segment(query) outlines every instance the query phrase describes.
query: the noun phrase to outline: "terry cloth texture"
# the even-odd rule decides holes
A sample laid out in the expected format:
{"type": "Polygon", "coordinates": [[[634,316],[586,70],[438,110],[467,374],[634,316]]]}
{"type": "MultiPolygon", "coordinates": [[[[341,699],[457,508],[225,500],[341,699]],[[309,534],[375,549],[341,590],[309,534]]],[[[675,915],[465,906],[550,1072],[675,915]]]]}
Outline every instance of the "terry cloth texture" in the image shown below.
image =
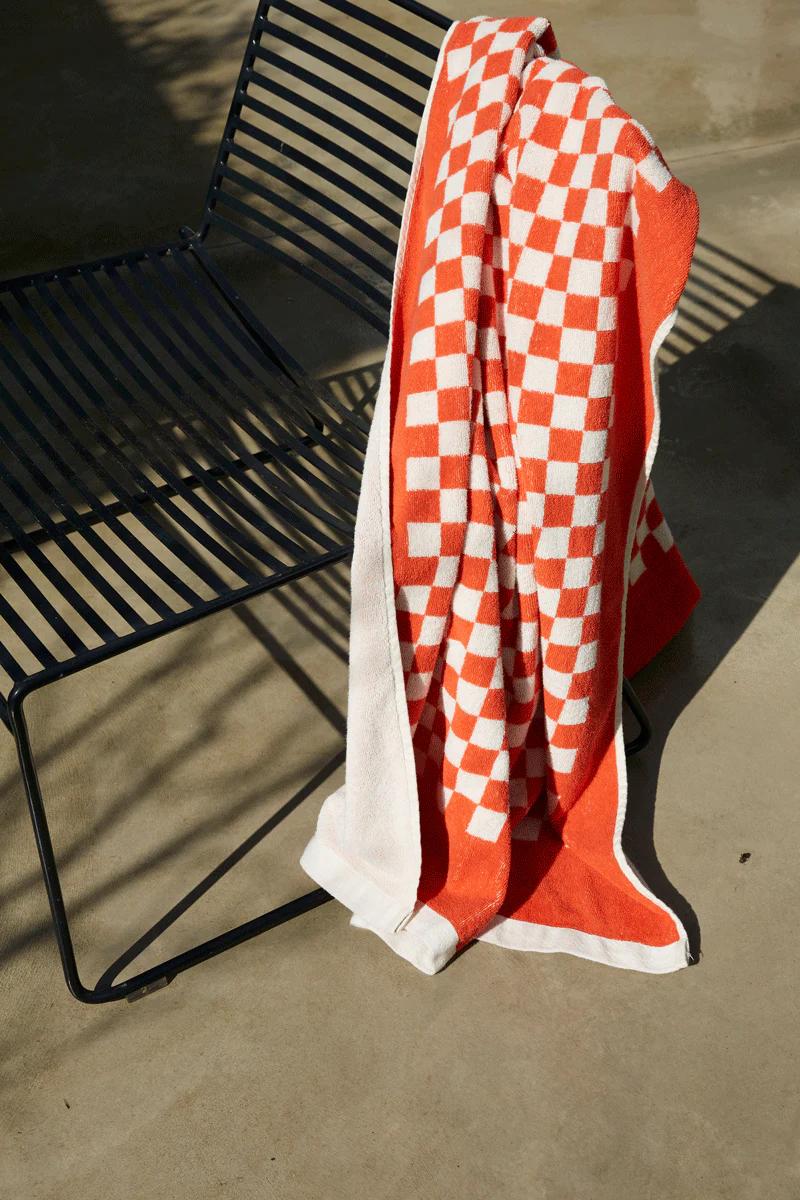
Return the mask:
{"type": "Polygon", "coordinates": [[[370,435],[358,510],[353,563],[346,784],[327,798],[301,864],[310,876],[352,910],[353,924],[370,929],[423,971],[433,973],[473,938],[523,950],[564,951],[620,967],[660,973],[686,965],[687,937],[676,915],[645,887],[621,850],[627,779],[621,721],[623,676],[642,667],[682,626],[700,595],[670,535],[649,483],[659,427],[654,358],[673,322],[694,249],[698,216],[695,194],[673,177],[647,131],[613,102],[602,80],[561,59],[546,19],[474,19],[452,25],[441,49],[420,130],[399,241],[387,353],[370,435]]]}

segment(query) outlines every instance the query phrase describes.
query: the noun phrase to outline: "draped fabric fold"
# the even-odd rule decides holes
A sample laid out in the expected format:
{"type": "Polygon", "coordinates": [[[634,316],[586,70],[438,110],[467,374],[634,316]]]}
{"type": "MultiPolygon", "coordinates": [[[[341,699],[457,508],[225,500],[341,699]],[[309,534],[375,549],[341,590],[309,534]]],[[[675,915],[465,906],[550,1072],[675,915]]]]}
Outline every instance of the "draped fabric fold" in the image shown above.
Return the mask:
{"type": "Polygon", "coordinates": [[[650,480],[659,423],[654,361],[686,281],[697,230],[697,199],[670,172],[647,131],[614,103],[603,82],[562,59],[546,19],[474,19],[452,25],[441,49],[421,125],[399,239],[387,352],[371,428],[358,510],[353,563],[346,783],[326,800],[301,865],[352,911],[354,924],[371,929],[422,970],[432,974],[474,938],[520,949],[568,952],[622,967],[664,972],[686,965],[689,948],[680,920],[641,881],[621,850],[627,786],[621,718],[622,679],[645,664],[682,626],[700,596],[657,505],[650,480]]]}

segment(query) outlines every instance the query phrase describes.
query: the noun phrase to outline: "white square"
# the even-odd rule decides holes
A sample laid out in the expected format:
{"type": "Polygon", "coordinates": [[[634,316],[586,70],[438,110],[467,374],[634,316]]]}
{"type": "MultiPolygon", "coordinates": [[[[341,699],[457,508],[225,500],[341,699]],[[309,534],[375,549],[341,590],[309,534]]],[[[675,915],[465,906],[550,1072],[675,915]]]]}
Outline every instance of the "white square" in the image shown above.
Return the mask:
{"type": "Polygon", "coordinates": [[[594,361],[597,337],[594,331],[579,329],[566,328],[562,330],[560,350],[560,356],[563,363],[590,364],[594,361]]]}
{"type": "Polygon", "coordinates": [[[420,330],[413,337],[410,352],[409,362],[413,364],[435,358],[435,329],[431,326],[420,330]]]}
{"type": "Polygon", "coordinates": [[[441,550],[441,525],[437,522],[409,522],[407,526],[408,534],[408,551],[409,557],[429,557],[438,556],[441,550]]]}
{"type": "Polygon", "coordinates": [[[515,351],[521,354],[527,354],[530,345],[534,327],[534,320],[515,314],[507,314],[505,318],[505,326],[506,346],[508,350],[515,351]]]}
{"type": "Polygon", "coordinates": [[[558,363],[554,360],[531,354],[526,361],[523,376],[523,388],[529,391],[537,391],[547,393],[555,392],[558,363]]]}
{"type": "Polygon", "coordinates": [[[440,492],[440,518],[443,523],[461,523],[466,521],[467,515],[467,494],[465,489],[445,488],[440,492]]]}
{"type": "Polygon", "coordinates": [[[471,429],[469,421],[444,421],[439,424],[439,451],[441,456],[465,456],[469,453],[470,443],[470,433],[471,429]]]}
{"type": "Polygon", "coordinates": [[[601,331],[607,331],[616,329],[617,319],[617,297],[600,297],[598,304],[598,319],[597,328],[601,331]]]}
{"type": "Polygon", "coordinates": [[[470,743],[480,747],[500,751],[504,735],[504,722],[500,720],[486,717],[479,717],[470,738],[470,743]]]}
{"type": "Polygon", "coordinates": [[[455,790],[461,793],[469,799],[478,804],[486,791],[487,780],[485,776],[463,770],[458,771],[455,790]]]}
{"type": "Polygon", "coordinates": [[[589,588],[584,611],[586,615],[592,615],[600,612],[601,584],[598,583],[589,588]]]}
{"type": "Polygon", "coordinates": [[[606,190],[599,188],[590,188],[588,194],[582,217],[583,223],[590,226],[606,226],[607,216],[608,207],[606,190]]]}
{"type": "Polygon", "coordinates": [[[553,84],[545,99],[543,106],[544,112],[568,116],[572,112],[580,84],[559,81],[553,84]]]}
{"type": "Polygon", "coordinates": [[[561,774],[568,774],[573,768],[577,752],[576,748],[568,748],[556,747],[551,745],[549,748],[549,754],[551,766],[554,771],[561,774]]]}
{"type": "Polygon", "coordinates": [[[429,219],[426,228],[425,243],[426,247],[438,237],[441,230],[442,216],[442,209],[437,209],[429,219]]]}
{"type": "Polygon", "coordinates": [[[550,325],[559,326],[563,324],[565,309],[566,293],[560,292],[545,288],[542,295],[539,307],[538,319],[540,323],[550,325]]]}
{"type": "Polygon", "coordinates": [[[492,843],[496,843],[507,820],[507,814],[477,806],[467,826],[467,832],[473,836],[492,843]]]}
{"type": "Polygon", "coordinates": [[[396,606],[398,610],[416,614],[425,614],[430,594],[430,587],[422,585],[402,585],[397,592],[396,606]]]}
{"type": "Polygon", "coordinates": [[[462,251],[461,227],[457,226],[443,232],[439,235],[436,247],[436,257],[438,263],[461,257],[462,251]]]}
{"type": "Polygon", "coordinates": [[[538,557],[542,559],[564,559],[568,552],[571,527],[546,527],[541,530],[537,552],[538,557]]]}
{"type": "Polygon", "coordinates": [[[585,431],[581,439],[580,462],[584,464],[601,462],[605,459],[607,440],[607,433],[604,429],[596,431],[585,431]]]}
{"type": "Polygon", "coordinates": [[[422,490],[438,490],[440,486],[440,457],[409,457],[406,462],[406,486],[409,491],[422,490]]]}
{"type": "Polygon", "coordinates": [[[593,366],[591,374],[588,395],[592,398],[606,398],[612,396],[614,367],[610,364],[597,364],[593,366]]]}
{"type": "Polygon", "coordinates": [[[457,702],[460,708],[467,714],[477,716],[481,709],[486,697],[486,691],[484,687],[472,684],[460,677],[457,684],[457,702]]]}
{"type": "Polygon", "coordinates": [[[547,462],[546,473],[546,490],[548,495],[575,495],[577,486],[578,464],[574,463],[552,460],[547,462]]]}
{"type": "Polygon", "coordinates": [[[568,694],[572,680],[572,674],[555,670],[544,662],[542,671],[543,679],[543,684],[547,692],[552,696],[558,699],[564,700],[568,694]]]}
{"type": "Polygon", "coordinates": [[[468,45],[458,49],[452,50],[447,53],[447,66],[448,80],[452,81],[457,78],[466,73],[470,65],[472,47],[468,45]]]}
{"type": "Polygon", "coordinates": [[[424,393],[412,393],[407,396],[406,426],[416,426],[434,424],[438,421],[438,398],[436,392],[426,392],[424,393]]]}
{"type": "Polygon", "coordinates": [[[538,215],[556,220],[563,220],[568,193],[568,188],[547,183],[545,186],[537,208],[538,215]]]}
{"type": "Polygon", "coordinates": [[[618,262],[621,256],[622,228],[618,226],[606,226],[604,237],[604,248],[603,257],[605,262],[618,262]]]}
{"type": "Polygon", "coordinates": [[[520,423],[517,428],[517,437],[519,453],[521,458],[538,459],[543,460],[547,458],[549,446],[550,429],[546,426],[520,423]]]}
{"type": "Polygon", "coordinates": [[[445,622],[445,618],[437,615],[426,615],[423,619],[419,636],[416,640],[418,645],[423,646],[436,646],[440,645],[444,632],[445,622]]]}
{"type": "Polygon", "coordinates": [[[477,618],[478,612],[483,594],[480,590],[468,587],[462,583],[458,583],[454,590],[452,603],[454,615],[473,623],[477,618]]]}
{"type": "Polygon", "coordinates": [[[550,642],[555,645],[562,646],[579,646],[581,642],[583,626],[583,618],[577,618],[557,617],[553,623],[550,636],[550,642]]]}
{"type": "Polygon", "coordinates": [[[593,153],[580,153],[577,158],[570,182],[572,187],[577,188],[590,188],[597,156],[593,153]]]}
{"type": "Polygon", "coordinates": [[[444,203],[446,204],[460,196],[464,191],[466,179],[466,169],[464,168],[449,175],[446,182],[444,192],[444,203]]]}
{"type": "Polygon", "coordinates": [[[546,284],[552,262],[552,255],[543,251],[535,250],[530,247],[525,247],[520,256],[517,268],[517,276],[521,282],[533,285],[542,286],[546,284]]]}
{"type": "Polygon", "coordinates": [[[597,659],[597,640],[580,646],[576,659],[575,672],[580,673],[591,670],[595,667],[597,659]]]}
{"type": "MultiPolygon", "coordinates": [[[[520,171],[534,178],[547,181],[550,177],[558,152],[554,149],[537,142],[529,141],[524,146],[520,167],[520,171]]],[[[541,79],[541,74],[537,77],[541,79]]]]}
{"type": "Polygon", "coordinates": [[[568,291],[575,295],[600,296],[602,271],[602,263],[592,260],[574,258],[570,264],[568,283],[568,291]]]}
{"type": "Polygon", "coordinates": [[[470,634],[467,648],[471,654],[480,657],[496,659],[499,653],[500,628],[495,623],[491,625],[475,621],[470,634]]]}
{"type": "Polygon", "coordinates": [[[588,698],[581,698],[579,699],[567,699],[564,704],[562,711],[559,718],[559,724],[564,725],[579,725],[585,722],[588,712],[588,698]]]}
{"type": "Polygon", "coordinates": [[[438,389],[465,387],[469,384],[468,360],[465,354],[439,355],[435,361],[436,383],[438,389]]]}
{"type": "Polygon", "coordinates": [[[552,418],[552,428],[574,430],[582,430],[584,426],[588,401],[584,398],[571,396],[555,395],[553,399],[552,418]]]}
{"type": "Polygon", "coordinates": [[[477,115],[475,111],[462,115],[453,122],[451,144],[454,148],[470,140],[473,134],[477,115]]]}
{"type": "Polygon", "coordinates": [[[595,525],[598,517],[600,496],[595,494],[592,495],[577,495],[574,500],[572,518],[574,527],[595,525]]]}
{"type": "Polygon", "coordinates": [[[445,744],[445,755],[447,759],[453,766],[458,767],[462,761],[468,745],[467,741],[458,737],[453,731],[451,725],[447,730],[445,744]]]}
{"type": "Polygon", "coordinates": [[[565,566],[564,583],[565,588],[580,588],[588,586],[594,560],[590,557],[568,559],[565,566]]]}
{"type": "Polygon", "coordinates": [[[560,589],[556,588],[548,588],[540,585],[537,589],[540,610],[543,614],[554,618],[557,613],[560,596],[560,589]]]}
{"type": "Polygon", "coordinates": [[[472,557],[484,560],[491,559],[495,535],[494,525],[483,524],[471,521],[465,533],[464,548],[464,553],[472,557]]]}
{"type": "Polygon", "coordinates": [[[434,319],[437,326],[465,319],[464,298],[464,291],[460,287],[452,290],[436,294],[434,298],[434,319]]]}
{"type": "Polygon", "coordinates": [[[555,249],[555,253],[560,256],[569,257],[573,255],[580,226],[579,222],[562,221],[557,236],[555,249]]]}
{"type": "Polygon", "coordinates": [[[571,117],[567,120],[566,125],[561,137],[560,148],[563,153],[575,154],[579,154],[582,148],[584,135],[586,126],[584,121],[571,117]]]}

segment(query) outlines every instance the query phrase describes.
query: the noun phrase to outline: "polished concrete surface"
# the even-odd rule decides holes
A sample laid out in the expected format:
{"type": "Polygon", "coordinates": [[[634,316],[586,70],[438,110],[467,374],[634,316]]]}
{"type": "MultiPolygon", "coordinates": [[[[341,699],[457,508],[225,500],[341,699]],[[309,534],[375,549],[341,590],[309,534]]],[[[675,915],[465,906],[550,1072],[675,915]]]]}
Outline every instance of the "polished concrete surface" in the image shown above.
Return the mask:
{"type": "MultiPolygon", "coordinates": [[[[705,596],[690,625],[636,681],[657,728],[654,743],[632,768],[627,844],[643,875],[683,913],[702,952],[698,966],[668,977],[644,977],[561,956],[530,956],[477,945],[436,978],[421,977],[331,903],[188,973],[142,1002],[89,1009],[70,999],[63,986],[10,737],[0,742],[0,1195],[29,1200],[171,1199],[324,1200],[361,1195],[378,1200],[794,1200],[800,1193],[797,1075],[798,750],[796,632],[799,613],[797,332],[800,309],[796,182],[800,168],[792,4],[595,4],[549,10],[564,53],[599,74],[655,135],[675,171],[699,191],[703,240],[681,322],[664,355],[662,440],[655,474],[660,500],[705,596]]],[[[135,964],[153,962],[306,889],[297,861],[321,800],[341,779],[346,694],[347,576],[340,568],[45,690],[29,713],[85,978],[93,979],[172,908],[185,909],[135,964]]],[[[3,276],[170,236],[179,223],[196,219],[248,19],[249,4],[178,0],[34,1],[3,15],[3,276]]],[[[370,385],[380,348],[320,309],[306,353],[314,368],[370,385]]],[[[299,305],[273,300],[275,325],[291,341],[299,305]]]]}

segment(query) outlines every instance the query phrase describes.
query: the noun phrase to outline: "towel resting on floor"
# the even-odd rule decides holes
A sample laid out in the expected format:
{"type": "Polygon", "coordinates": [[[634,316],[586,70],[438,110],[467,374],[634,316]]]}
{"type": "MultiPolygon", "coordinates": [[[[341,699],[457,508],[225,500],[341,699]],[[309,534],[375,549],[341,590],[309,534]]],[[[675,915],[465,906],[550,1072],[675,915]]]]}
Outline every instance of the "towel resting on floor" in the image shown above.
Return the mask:
{"type": "Polygon", "coordinates": [[[660,426],[654,363],[685,284],[698,227],[695,194],[673,177],[647,131],[614,103],[603,82],[561,59],[547,20],[477,18],[452,25],[441,48],[418,138],[396,261],[388,348],[370,434],[358,510],[353,562],[346,783],[326,799],[301,865],[352,912],[354,924],[371,929],[424,972],[434,973],[473,938],[522,950],[563,951],[617,966],[663,973],[687,964],[687,937],[678,919],[639,879],[620,848],[627,786],[621,716],[622,677],[641,668],[681,627],[700,596],[661,514],[649,481],[660,426]]]}

